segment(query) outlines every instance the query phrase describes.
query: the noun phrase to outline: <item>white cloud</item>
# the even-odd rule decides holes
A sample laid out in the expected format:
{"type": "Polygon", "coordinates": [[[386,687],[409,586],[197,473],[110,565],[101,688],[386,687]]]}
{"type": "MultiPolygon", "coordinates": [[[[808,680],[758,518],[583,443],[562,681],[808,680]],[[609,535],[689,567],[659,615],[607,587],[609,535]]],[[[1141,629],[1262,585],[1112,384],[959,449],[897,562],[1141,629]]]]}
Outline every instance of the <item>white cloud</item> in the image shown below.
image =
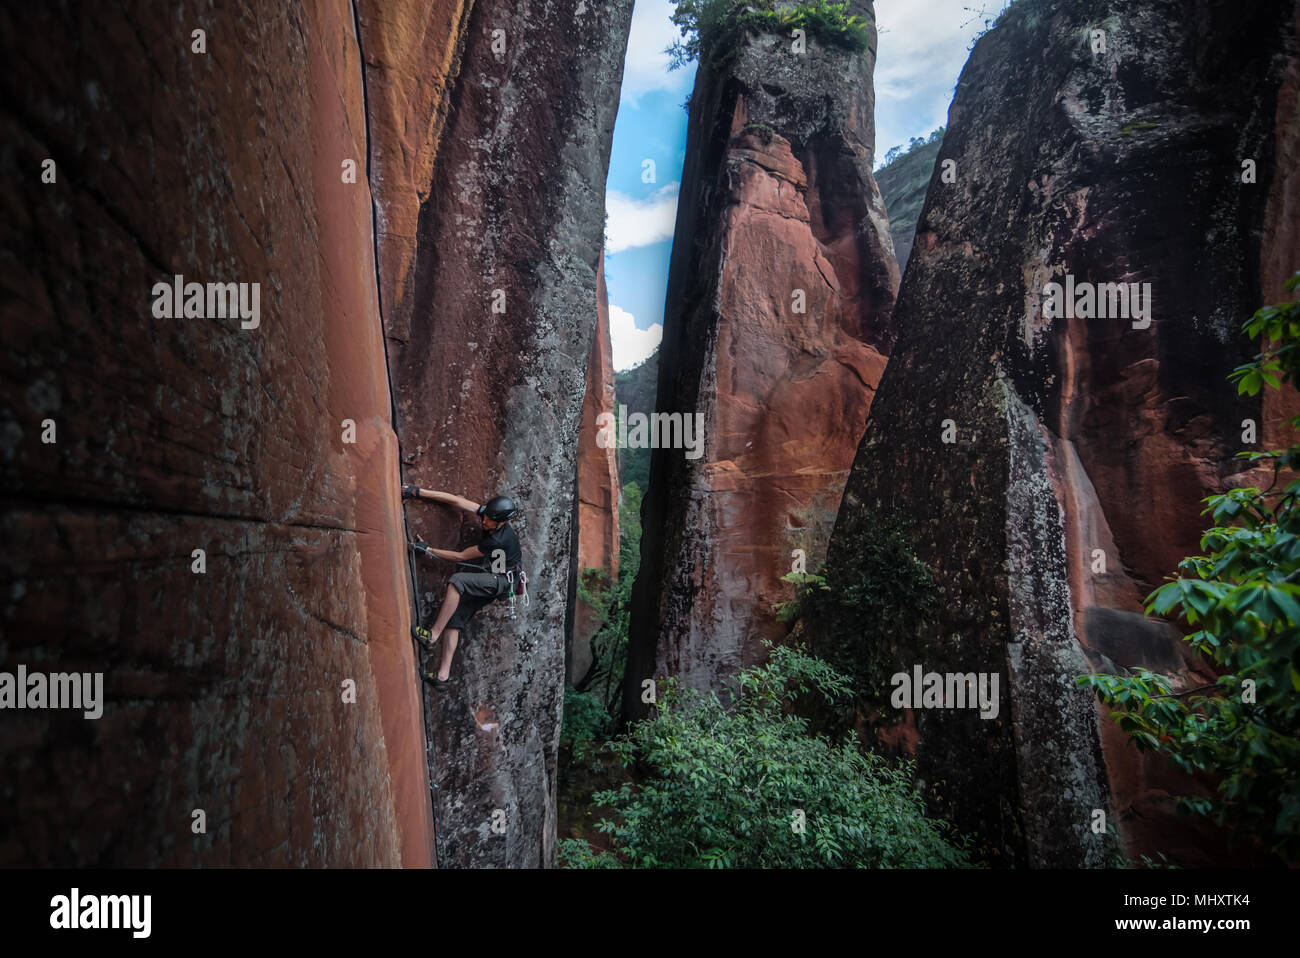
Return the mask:
{"type": "Polygon", "coordinates": [[[890,146],[906,145],[912,136],[927,136],[933,129],[946,123],[947,111],[959,74],[967,59],[971,39],[985,28],[985,21],[996,19],[1006,0],[877,0],[875,6],[879,33],[879,48],[874,80],[876,95],[877,163],[890,146]]]}
{"type": "Polygon", "coordinates": [[[609,216],[606,231],[605,253],[612,254],[628,249],[653,245],[673,237],[680,183],[674,182],[665,186],[646,199],[637,199],[617,191],[608,191],[606,197],[606,210],[609,216]]]}
{"type": "Polygon", "coordinates": [[[670,20],[674,7],[668,0],[636,0],[632,20],[621,91],[621,100],[634,104],[640,95],[655,90],[681,91],[684,97],[693,72],[686,67],[669,73],[667,56],[663,51],[681,36],[670,20]]]}
{"type": "Polygon", "coordinates": [[[632,368],[647,358],[659,344],[662,337],[663,327],[659,324],[654,324],[647,330],[637,329],[634,315],[613,304],[609,304],[610,328],[614,367],[617,372],[632,368]]]}

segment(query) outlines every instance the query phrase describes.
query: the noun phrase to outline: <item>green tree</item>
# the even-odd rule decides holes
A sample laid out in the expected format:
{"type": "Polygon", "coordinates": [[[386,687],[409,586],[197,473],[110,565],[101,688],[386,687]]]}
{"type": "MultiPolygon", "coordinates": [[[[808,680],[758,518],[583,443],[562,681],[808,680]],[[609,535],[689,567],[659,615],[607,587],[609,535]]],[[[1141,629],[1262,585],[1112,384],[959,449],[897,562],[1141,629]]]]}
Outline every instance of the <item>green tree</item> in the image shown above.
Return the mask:
{"type": "Polygon", "coordinates": [[[791,711],[796,697],[811,690],[828,702],[840,701],[850,693],[845,679],[826,663],[796,648],[773,647],[766,664],[741,671],[728,708],[716,694],[682,687],[671,677],[660,686],[657,711],[651,718],[634,724],[613,746],[625,765],[648,769],[640,782],[596,794],[593,801],[616,811],[597,827],[610,836],[613,852],[596,854],[578,839],[561,843],[561,862],[571,867],[608,867],[620,862],[628,867],[735,868],[884,867],[960,867],[968,864],[966,853],[949,839],[946,823],[926,818],[907,765],[893,766],[879,756],[863,753],[852,733],[839,743],[809,733],[806,720],[791,711]]]}
{"type": "Polygon", "coordinates": [[[593,743],[605,741],[612,727],[613,720],[600,698],[590,693],[579,692],[571,686],[565,686],[560,745],[568,748],[573,759],[580,762],[586,758],[587,750],[593,743]]]}
{"type": "Polygon", "coordinates": [[[584,569],[579,577],[578,589],[579,597],[593,608],[601,624],[591,640],[594,662],[593,669],[582,684],[582,690],[591,693],[611,715],[619,710],[630,623],[632,589],[639,569],[640,559],[642,490],[636,482],[623,486],[619,517],[620,527],[620,552],[618,582],[612,584],[603,570],[584,569]]]}
{"type": "Polygon", "coordinates": [[[673,0],[675,8],[671,18],[682,36],[668,48],[671,70],[706,57],[715,65],[735,48],[745,33],[785,33],[797,28],[824,43],[862,52],[874,48],[872,27],[850,11],[848,0],[813,0],[784,11],[777,11],[774,0],[673,0]]]}
{"type": "MultiPolygon", "coordinates": [[[[1183,797],[1179,809],[1206,815],[1240,834],[1248,834],[1288,862],[1300,857],[1300,614],[1300,484],[1293,478],[1300,463],[1300,444],[1287,449],[1239,454],[1248,461],[1272,466],[1273,482],[1267,489],[1237,488],[1204,500],[1215,524],[1200,540],[1205,554],[1184,559],[1179,567],[1183,574],[1155,590],[1145,601],[1148,615],[1181,617],[1193,631],[1185,638],[1221,675],[1209,686],[1176,692],[1166,676],[1139,669],[1126,676],[1094,675],[1079,677],[1080,684],[1092,688],[1137,748],[1164,754],[1185,771],[1210,773],[1219,779],[1213,798],[1183,797]]],[[[1230,375],[1241,394],[1255,396],[1265,387],[1296,386],[1300,380],[1300,302],[1290,302],[1261,309],[1244,325],[1245,333],[1263,344],[1260,354],[1230,375]]],[[[1286,285],[1290,293],[1300,286],[1299,272],[1286,285]]],[[[1299,416],[1287,425],[1300,426],[1299,416]]]]}

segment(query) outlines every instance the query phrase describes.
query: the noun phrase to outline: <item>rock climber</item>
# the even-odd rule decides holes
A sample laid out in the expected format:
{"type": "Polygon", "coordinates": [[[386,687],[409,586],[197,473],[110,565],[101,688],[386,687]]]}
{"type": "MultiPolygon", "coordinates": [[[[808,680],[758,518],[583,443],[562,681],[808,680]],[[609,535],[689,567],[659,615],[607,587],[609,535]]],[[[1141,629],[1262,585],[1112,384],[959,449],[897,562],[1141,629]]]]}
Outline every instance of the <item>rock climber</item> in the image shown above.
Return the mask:
{"type": "Polygon", "coordinates": [[[443,643],[440,665],[436,673],[421,666],[421,678],[439,689],[450,685],[450,670],[460,631],[482,607],[524,586],[520,541],[508,521],[518,512],[514,501],[508,497],[497,495],[482,505],[452,494],[408,485],[403,488],[404,498],[432,501],[454,506],[480,516],[483,534],[479,544],[460,551],[433,548],[420,541],[410,543],[413,549],[422,554],[472,567],[476,571],[463,571],[452,574],[439,614],[430,628],[417,624],[412,625],[412,634],[425,650],[432,652],[440,639],[443,643]]]}

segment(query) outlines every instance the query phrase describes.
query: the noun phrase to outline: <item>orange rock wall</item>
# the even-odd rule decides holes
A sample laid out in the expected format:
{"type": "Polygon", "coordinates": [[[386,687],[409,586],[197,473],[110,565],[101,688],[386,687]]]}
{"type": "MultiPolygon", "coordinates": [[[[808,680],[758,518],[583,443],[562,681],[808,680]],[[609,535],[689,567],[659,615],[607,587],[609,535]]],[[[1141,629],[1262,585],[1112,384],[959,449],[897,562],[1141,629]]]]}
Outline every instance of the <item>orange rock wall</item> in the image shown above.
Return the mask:
{"type": "Polygon", "coordinates": [[[0,14],[4,59],[3,232],[0,417],[4,547],[0,552],[0,667],[104,672],[106,702],[97,722],[66,712],[6,713],[0,728],[0,864],[123,866],[429,866],[432,830],[419,691],[408,628],[411,597],[401,527],[398,462],[384,359],[366,160],[365,95],[352,6],[322,0],[310,3],[237,2],[215,13],[163,3],[19,5],[0,14]],[[188,281],[260,284],[260,326],[244,330],[236,318],[155,318],[151,287],[178,274],[188,281]],[[56,421],[57,443],[39,440],[45,418],[56,421]],[[45,158],[56,161],[57,182],[40,182],[45,158]],[[194,549],[206,550],[206,572],[192,571],[194,549]],[[205,30],[206,52],[192,51],[195,29],[205,30]],[[193,831],[195,809],[205,813],[206,832],[193,831]],[[347,160],[357,163],[355,183],[343,180],[347,160]]]}
{"type": "MultiPolygon", "coordinates": [[[[471,4],[393,4],[359,0],[357,10],[373,114],[389,118],[371,143],[371,175],[376,191],[382,311],[404,480],[482,501],[505,492],[522,504],[513,525],[520,537],[531,602],[498,602],[479,613],[461,635],[451,688],[424,696],[437,805],[439,864],[451,866],[546,867],[554,860],[556,774],[573,567],[577,446],[597,311],[597,275],[604,233],[604,190],[632,7],[632,0],[478,0],[471,4]],[[504,816],[505,832],[490,830],[504,816]]],[[[440,547],[457,548],[477,543],[481,529],[473,517],[424,501],[405,508],[412,535],[440,547]]],[[[418,560],[418,598],[427,619],[437,612],[454,564],[418,560]]]]}
{"type": "MultiPolygon", "coordinates": [[[[588,568],[603,571],[609,584],[617,584],[619,571],[619,510],[620,490],[616,447],[600,448],[598,418],[603,412],[617,415],[608,303],[602,260],[597,277],[597,317],[588,364],[587,385],[578,440],[577,515],[577,573],[588,568]]],[[[591,639],[601,624],[590,605],[578,599],[566,660],[566,680],[571,684],[579,684],[592,665],[591,639]]]]}
{"type": "MultiPolygon", "coordinates": [[[[650,676],[676,675],[693,687],[720,687],[740,668],[765,658],[763,640],[782,638],[789,627],[776,620],[776,604],[793,597],[793,586],[781,581],[802,549],[808,572],[819,567],[858,440],[895,336],[891,315],[899,279],[883,203],[872,175],[875,48],[857,54],[809,40],[806,53],[795,52],[783,34],[748,35],[721,72],[701,67],[692,97],[686,163],[673,252],[656,408],[704,417],[704,455],[691,461],[680,448],[653,452],[632,628],[626,701],[631,715],[641,715],[640,682],[650,676]]],[[[853,11],[874,25],[873,5],[855,1],[853,11]]]]}

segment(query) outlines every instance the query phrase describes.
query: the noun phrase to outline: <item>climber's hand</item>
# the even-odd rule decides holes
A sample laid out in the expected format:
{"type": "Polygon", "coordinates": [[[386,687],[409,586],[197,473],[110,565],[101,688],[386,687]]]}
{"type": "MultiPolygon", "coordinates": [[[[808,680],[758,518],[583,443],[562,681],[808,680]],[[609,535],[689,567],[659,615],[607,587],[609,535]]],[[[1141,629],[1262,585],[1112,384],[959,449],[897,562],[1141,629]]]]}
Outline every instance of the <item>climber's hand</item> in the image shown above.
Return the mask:
{"type": "Polygon", "coordinates": [[[418,499],[422,498],[421,493],[421,488],[417,485],[407,485],[402,487],[402,492],[403,498],[418,499]]]}

